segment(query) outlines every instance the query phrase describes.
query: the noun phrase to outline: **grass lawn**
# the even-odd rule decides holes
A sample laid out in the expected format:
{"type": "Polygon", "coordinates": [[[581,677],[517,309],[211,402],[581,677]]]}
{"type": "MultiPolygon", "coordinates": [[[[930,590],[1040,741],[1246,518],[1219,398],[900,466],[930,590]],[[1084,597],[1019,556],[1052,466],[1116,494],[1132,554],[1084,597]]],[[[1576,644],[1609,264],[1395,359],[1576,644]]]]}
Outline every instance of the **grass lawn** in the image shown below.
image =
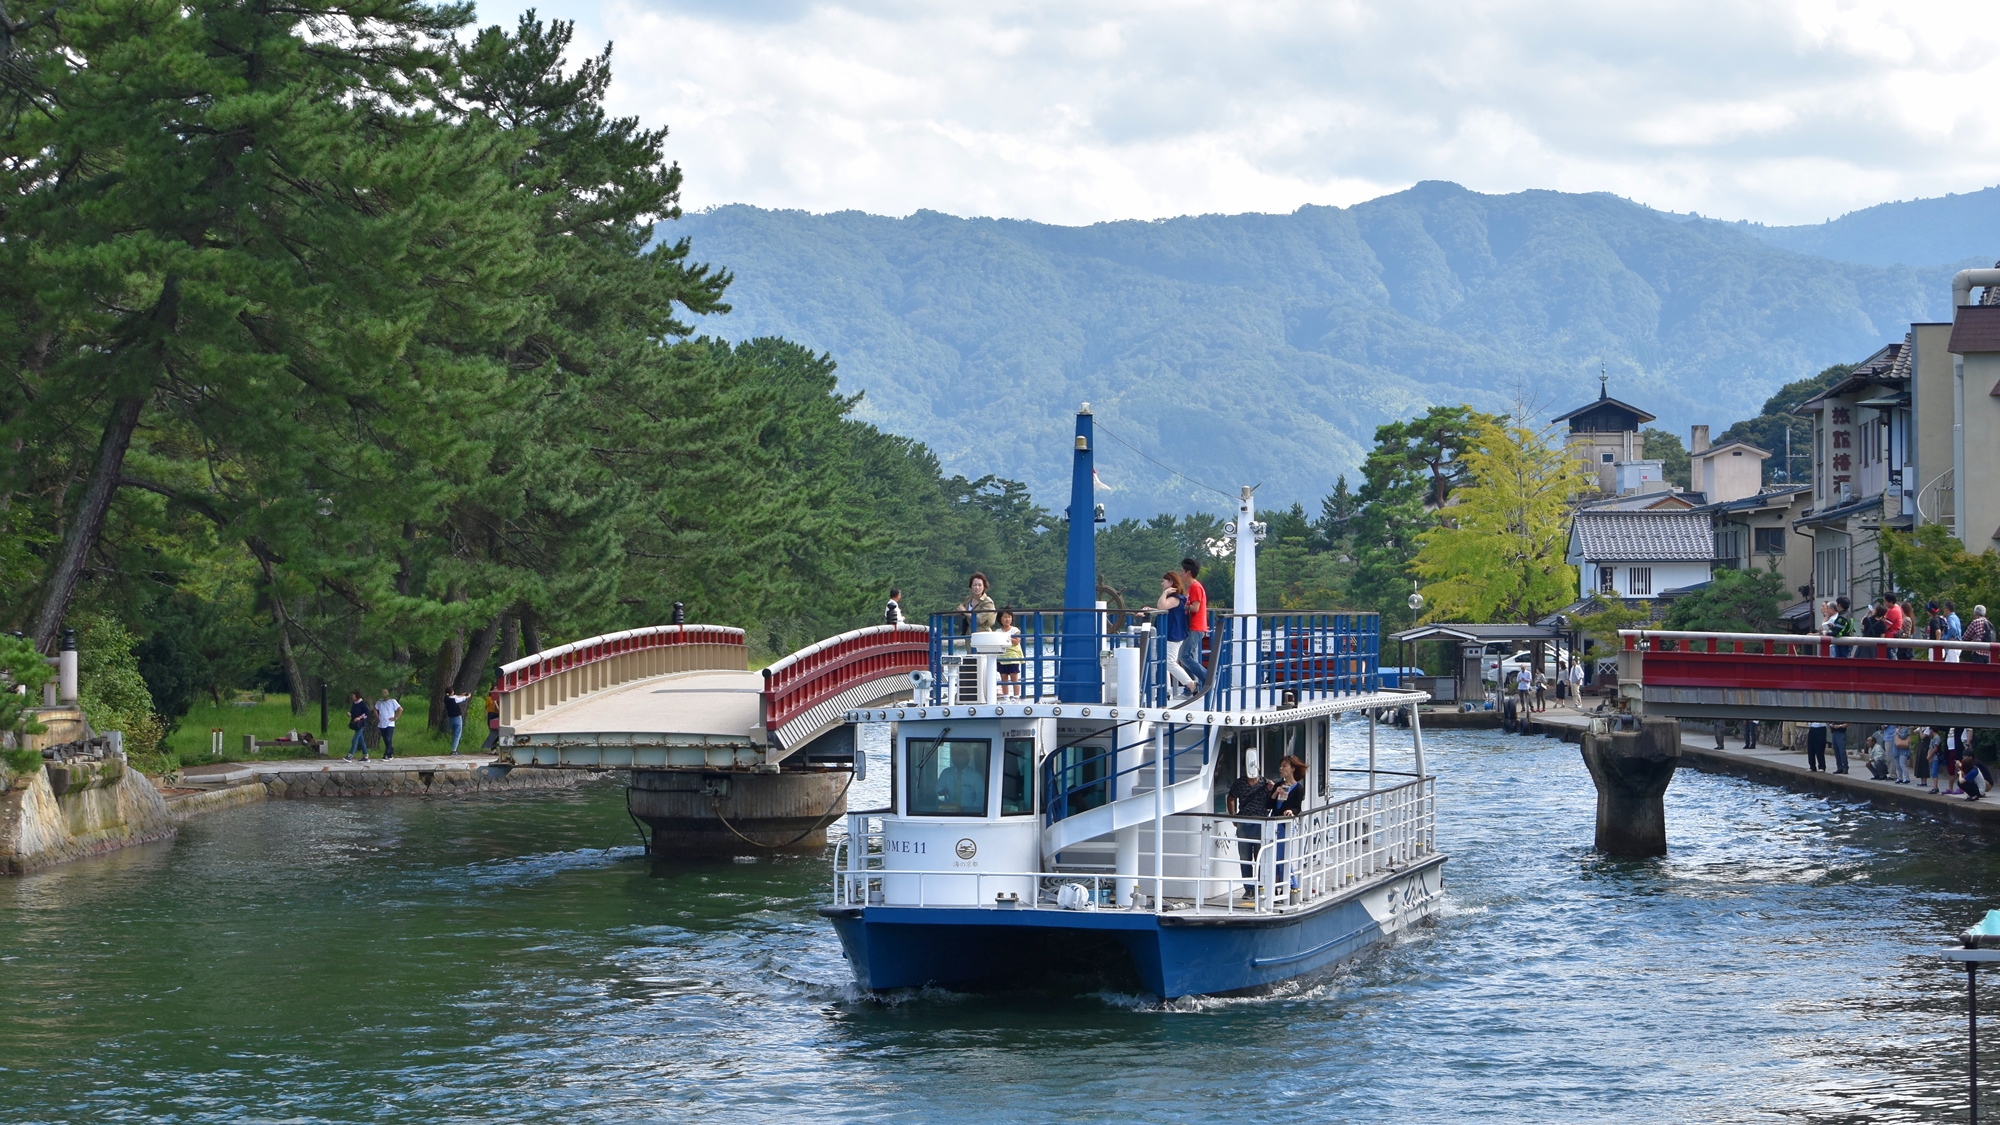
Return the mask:
{"type": "MultiPolygon", "coordinates": [[[[300,716],[291,713],[288,696],[273,694],[254,702],[214,704],[206,700],[199,700],[166,741],[162,757],[183,766],[222,761],[266,760],[306,755],[271,749],[245,754],[242,737],[253,734],[258,740],[274,740],[293,730],[319,738],[319,714],[316,700],[300,716]],[[211,731],[216,728],[223,730],[223,752],[217,756],[210,751],[211,731]]],[[[399,755],[444,754],[450,750],[448,736],[429,730],[422,710],[409,707],[398,724],[396,745],[399,755]]],[[[329,709],[327,738],[333,758],[345,755],[352,734],[346,727],[345,705],[329,709]]],[[[466,733],[460,747],[462,752],[476,750],[486,734],[483,716],[468,717],[466,733]]]]}

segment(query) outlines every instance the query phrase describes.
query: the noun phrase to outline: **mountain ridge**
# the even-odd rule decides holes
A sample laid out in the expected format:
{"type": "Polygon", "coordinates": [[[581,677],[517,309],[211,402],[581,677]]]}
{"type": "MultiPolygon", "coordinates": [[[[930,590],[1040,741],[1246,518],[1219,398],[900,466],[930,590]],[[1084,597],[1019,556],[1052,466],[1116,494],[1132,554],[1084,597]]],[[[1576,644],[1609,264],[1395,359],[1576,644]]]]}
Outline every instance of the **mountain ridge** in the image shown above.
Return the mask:
{"type": "Polygon", "coordinates": [[[671,235],[692,238],[696,256],[732,269],[731,313],[699,326],[732,341],[777,334],[832,354],[864,420],[928,443],[951,471],[1021,478],[1047,503],[1066,495],[1069,415],[1087,399],[1107,430],[1215,492],[1110,445],[1099,456],[1111,516],[1222,509],[1237,485],[1266,482],[1263,503],[1315,502],[1343,471],[1352,477],[1376,425],[1446,401],[1504,410],[1524,396],[1549,416],[1596,395],[1599,369],[1609,372],[1614,394],[1656,413],[1667,428],[1748,418],[1777,386],[1901,338],[1909,322],[1946,314],[1950,267],[1857,264],[1805,256],[1739,224],[1675,217],[1605,193],[1524,192],[1485,196],[1448,182],[1432,181],[1348,208],[1311,205],[1285,215],[1213,215],[1061,227],[1024,220],[959,218],[928,210],[897,219],[850,211],[819,215],[732,205],[683,216],[671,235]]]}

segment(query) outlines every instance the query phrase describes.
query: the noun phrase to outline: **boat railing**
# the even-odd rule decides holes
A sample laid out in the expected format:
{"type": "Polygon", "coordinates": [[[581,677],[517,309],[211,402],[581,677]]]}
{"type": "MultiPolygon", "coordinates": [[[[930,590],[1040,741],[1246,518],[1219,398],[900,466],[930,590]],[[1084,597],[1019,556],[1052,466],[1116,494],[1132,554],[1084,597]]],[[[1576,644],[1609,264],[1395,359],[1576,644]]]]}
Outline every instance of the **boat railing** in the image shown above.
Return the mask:
{"type": "MultiPolygon", "coordinates": [[[[1010,655],[1002,662],[1019,666],[1017,676],[996,686],[994,697],[1032,702],[1057,701],[1059,677],[1065,654],[1082,645],[1091,664],[1119,648],[1141,648],[1138,705],[1157,708],[1182,699],[1206,710],[1260,710],[1336,695],[1371,693],[1379,690],[1379,615],[1372,613],[1287,613],[1243,615],[1211,611],[1209,634],[1192,634],[1179,655],[1188,679],[1176,679],[1168,668],[1169,643],[1159,634],[1157,619],[1141,610],[1009,609],[1021,634],[1019,659],[1010,655]],[[1095,623],[1089,632],[1065,632],[1065,619],[1088,614],[1095,623]]],[[[930,615],[932,680],[928,703],[936,705],[993,701],[976,697],[974,636],[997,627],[997,613],[954,611],[930,615]]]]}
{"type": "Polygon", "coordinates": [[[1037,910],[1119,910],[1199,916],[1276,915],[1297,912],[1422,863],[1436,856],[1434,778],[1376,772],[1379,777],[1402,776],[1408,779],[1341,798],[1287,818],[1247,818],[1188,813],[1166,818],[1166,844],[1154,862],[1150,825],[1142,826],[1140,872],[909,870],[889,868],[883,847],[885,811],[849,813],[846,836],[834,848],[835,904],[842,906],[896,905],[1037,910]]]}

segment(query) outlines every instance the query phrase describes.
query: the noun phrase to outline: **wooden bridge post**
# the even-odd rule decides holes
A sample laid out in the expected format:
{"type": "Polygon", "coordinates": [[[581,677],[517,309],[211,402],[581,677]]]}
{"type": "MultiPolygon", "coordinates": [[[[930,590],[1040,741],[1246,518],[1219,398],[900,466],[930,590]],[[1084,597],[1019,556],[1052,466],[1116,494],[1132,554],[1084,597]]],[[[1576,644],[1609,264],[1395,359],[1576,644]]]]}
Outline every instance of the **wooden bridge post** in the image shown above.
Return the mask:
{"type": "Polygon", "coordinates": [[[1663,795],[1673,777],[1680,754],[1680,724],[1675,719],[1644,719],[1637,730],[1585,734],[1581,752],[1598,792],[1595,846],[1600,853],[1620,857],[1650,857],[1667,855],[1663,795]]]}

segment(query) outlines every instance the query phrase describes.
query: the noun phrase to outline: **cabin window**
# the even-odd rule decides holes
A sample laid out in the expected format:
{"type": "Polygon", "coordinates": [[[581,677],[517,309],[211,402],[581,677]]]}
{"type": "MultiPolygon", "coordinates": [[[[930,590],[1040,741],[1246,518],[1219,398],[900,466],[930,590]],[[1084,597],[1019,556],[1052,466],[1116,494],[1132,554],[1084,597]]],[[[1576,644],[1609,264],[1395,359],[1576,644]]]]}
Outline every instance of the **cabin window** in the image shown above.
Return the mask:
{"type": "Polygon", "coordinates": [[[910,739],[907,744],[910,764],[907,803],[910,815],[983,817],[987,815],[991,741],[984,739],[957,739],[945,741],[934,739],[910,739]]]}
{"type": "Polygon", "coordinates": [[[1054,751],[1051,755],[1054,765],[1051,770],[1053,790],[1044,794],[1045,805],[1060,803],[1066,816],[1101,806],[1109,801],[1109,780],[1106,775],[1110,750],[1102,745],[1073,745],[1054,751]]]}
{"type": "Polygon", "coordinates": [[[1004,743],[1001,777],[1001,816],[1032,815],[1032,768],[1034,743],[1032,738],[1007,738],[1004,743]]]}

